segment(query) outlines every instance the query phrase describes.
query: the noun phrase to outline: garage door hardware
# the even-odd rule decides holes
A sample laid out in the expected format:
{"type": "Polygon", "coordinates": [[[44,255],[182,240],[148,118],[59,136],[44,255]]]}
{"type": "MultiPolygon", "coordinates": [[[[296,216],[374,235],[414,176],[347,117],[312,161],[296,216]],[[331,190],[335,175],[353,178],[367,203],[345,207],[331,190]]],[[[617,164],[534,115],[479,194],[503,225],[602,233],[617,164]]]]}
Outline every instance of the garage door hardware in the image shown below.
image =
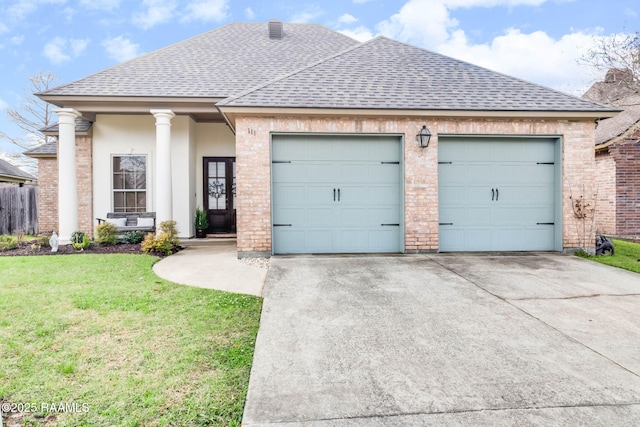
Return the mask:
{"type": "Polygon", "coordinates": [[[535,224],[540,225],[555,225],[555,223],[553,222],[542,222],[544,223],[539,222],[535,224]]]}
{"type": "Polygon", "coordinates": [[[273,224],[273,227],[290,227],[293,225],[291,224],[273,224]]]}
{"type": "Polygon", "coordinates": [[[453,225],[453,223],[439,223],[439,225],[453,225]]]}
{"type": "Polygon", "coordinates": [[[538,162],[535,164],[540,165],[553,165],[556,163],[552,162],[538,162]]]}
{"type": "Polygon", "coordinates": [[[438,162],[438,164],[452,164],[452,162],[448,161],[450,162],[446,162],[442,161],[444,162],[438,162]]]}
{"type": "Polygon", "coordinates": [[[493,188],[492,189],[492,201],[494,201],[494,197],[495,197],[495,201],[498,201],[499,197],[499,191],[496,187],[495,192],[493,188]]]}
{"type": "Polygon", "coordinates": [[[400,162],[398,161],[382,161],[381,164],[398,164],[399,166],[400,162]]]}
{"type": "Polygon", "coordinates": [[[273,159],[272,164],[280,164],[289,163],[289,164],[293,162],[289,161],[278,161],[274,160],[273,159]]]}
{"type": "MultiPolygon", "coordinates": [[[[338,187],[337,192],[337,201],[340,201],[340,191],[341,191],[338,187]]],[[[336,190],[334,187],[333,192],[333,200],[336,201],[336,190]]]]}
{"type": "Polygon", "coordinates": [[[381,224],[381,226],[400,226],[400,224],[381,224]]]}

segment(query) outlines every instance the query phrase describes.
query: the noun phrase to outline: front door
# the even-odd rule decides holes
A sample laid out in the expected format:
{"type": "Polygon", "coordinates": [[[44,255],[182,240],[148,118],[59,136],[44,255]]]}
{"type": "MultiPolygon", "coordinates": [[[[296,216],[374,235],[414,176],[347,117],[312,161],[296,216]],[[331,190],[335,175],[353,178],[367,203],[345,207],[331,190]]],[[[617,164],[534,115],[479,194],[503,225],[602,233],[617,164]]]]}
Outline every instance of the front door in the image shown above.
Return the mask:
{"type": "Polygon", "coordinates": [[[236,203],[235,199],[236,179],[235,157],[206,157],[203,159],[204,183],[204,206],[207,213],[209,225],[208,233],[236,233],[236,203]]]}

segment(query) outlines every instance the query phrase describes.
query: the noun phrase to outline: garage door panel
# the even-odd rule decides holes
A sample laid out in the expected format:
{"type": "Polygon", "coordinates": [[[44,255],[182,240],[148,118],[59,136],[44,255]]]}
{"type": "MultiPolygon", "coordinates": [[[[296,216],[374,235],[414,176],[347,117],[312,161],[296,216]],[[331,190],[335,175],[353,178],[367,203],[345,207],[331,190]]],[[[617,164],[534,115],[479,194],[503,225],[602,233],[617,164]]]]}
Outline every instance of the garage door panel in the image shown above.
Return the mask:
{"type": "Polygon", "coordinates": [[[464,137],[454,138],[441,137],[439,141],[438,154],[440,245],[440,251],[523,250],[555,250],[556,229],[553,224],[548,229],[539,229],[537,223],[554,223],[556,192],[555,138],[496,139],[464,137]],[[455,223],[455,230],[444,224],[455,223]]]}
{"type": "Polygon", "coordinates": [[[402,145],[399,137],[307,136],[278,136],[273,138],[272,192],[273,196],[272,215],[274,223],[291,224],[291,227],[273,227],[274,253],[394,252],[402,252],[402,238],[399,225],[393,230],[381,230],[381,223],[401,224],[403,203],[402,186],[402,145]]]}

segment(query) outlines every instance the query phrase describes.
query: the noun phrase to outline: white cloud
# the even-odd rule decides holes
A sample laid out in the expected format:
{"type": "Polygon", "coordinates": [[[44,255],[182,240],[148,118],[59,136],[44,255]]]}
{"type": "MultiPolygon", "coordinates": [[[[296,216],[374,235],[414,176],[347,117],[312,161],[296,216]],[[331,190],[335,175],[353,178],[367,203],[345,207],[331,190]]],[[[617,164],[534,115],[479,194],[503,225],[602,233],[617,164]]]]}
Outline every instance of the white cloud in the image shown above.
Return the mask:
{"type": "Polygon", "coordinates": [[[247,7],[245,10],[245,17],[250,20],[256,19],[255,18],[255,13],[251,7],[247,7]]]}
{"type": "Polygon", "coordinates": [[[8,32],[9,30],[9,29],[6,25],[1,22],[0,23],[0,34],[5,33],[3,32],[8,32]]]}
{"type": "Polygon", "coordinates": [[[63,15],[66,21],[71,21],[76,12],[76,10],[70,7],[66,7],[62,12],[63,15]]]}
{"type": "Polygon", "coordinates": [[[289,21],[295,23],[308,23],[313,21],[317,18],[324,14],[324,11],[316,6],[311,7],[306,9],[306,10],[295,13],[290,19],[289,21]]]}
{"type": "Polygon", "coordinates": [[[106,11],[110,11],[116,9],[120,6],[121,0],[80,0],[80,4],[88,9],[101,10],[106,11]]]}
{"type": "Polygon", "coordinates": [[[39,6],[43,4],[62,4],[66,3],[66,0],[18,0],[6,8],[5,12],[8,17],[12,19],[19,20],[24,19],[27,15],[36,11],[39,6]]]}
{"type": "Polygon", "coordinates": [[[169,21],[173,16],[178,3],[174,0],[143,0],[143,4],[146,8],[146,10],[142,12],[137,12],[133,14],[132,21],[135,25],[143,29],[149,29],[157,25],[169,21]]]}
{"type": "Polygon", "coordinates": [[[69,61],[72,59],[77,57],[85,50],[89,43],[89,39],[68,39],[59,37],[55,37],[53,40],[45,44],[43,51],[43,55],[49,59],[52,63],[57,64],[69,61]]]}
{"type": "Polygon", "coordinates": [[[18,35],[20,36],[15,36],[10,38],[10,42],[14,45],[21,45],[23,42],[25,38],[25,36],[23,35],[18,35]]]}
{"type": "Polygon", "coordinates": [[[339,32],[358,41],[363,42],[367,41],[373,38],[374,34],[364,26],[360,26],[353,30],[339,30],[339,32]]]}
{"type": "Polygon", "coordinates": [[[638,16],[638,13],[634,10],[630,8],[626,8],[624,11],[624,15],[628,17],[635,18],[638,16]]]}
{"type": "Polygon", "coordinates": [[[346,13],[337,18],[340,23],[349,24],[354,23],[358,21],[359,20],[350,14],[346,13]]]}
{"type": "Polygon", "coordinates": [[[366,3],[372,0],[353,0],[353,3],[357,4],[361,4],[366,3]]]}
{"type": "Polygon", "coordinates": [[[103,40],[102,45],[105,49],[109,57],[119,62],[122,62],[133,58],[140,55],[139,49],[139,45],[132,42],[122,36],[117,36],[119,37],[110,38],[103,40]]]}
{"type": "Polygon", "coordinates": [[[227,0],[195,0],[188,3],[186,7],[186,12],[182,19],[183,22],[197,21],[214,22],[218,22],[227,18],[228,2],[227,0]]]}
{"type": "Polygon", "coordinates": [[[9,107],[8,103],[1,98],[0,99],[0,110],[4,110],[9,107]]]}

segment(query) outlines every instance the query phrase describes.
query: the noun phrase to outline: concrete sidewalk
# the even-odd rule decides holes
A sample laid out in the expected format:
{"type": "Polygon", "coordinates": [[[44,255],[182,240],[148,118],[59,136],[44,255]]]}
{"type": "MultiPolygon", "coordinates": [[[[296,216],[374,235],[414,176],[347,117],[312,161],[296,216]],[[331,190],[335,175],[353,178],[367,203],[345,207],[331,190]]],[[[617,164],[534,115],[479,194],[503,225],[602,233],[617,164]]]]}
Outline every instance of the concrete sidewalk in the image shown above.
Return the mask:
{"type": "Polygon", "coordinates": [[[220,241],[205,245],[188,245],[185,249],[158,262],[153,267],[153,271],[162,278],[177,283],[191,286],[215,289],[224,291],[261,296],[267,272],[267,269],[253,266],[237,259],[236,240],[220,241]]]}
{"type": "Polygon", "coordinates": [[[272,260],[265,289],[265,298],[243,421],[243,426],[327,426],[522,425],[566,426],[589,425],[640,425],[640,275],[560,254],[504,255],[500,256],[478,255],[426,255],[387,257],[277,257],[272,260]]]}

